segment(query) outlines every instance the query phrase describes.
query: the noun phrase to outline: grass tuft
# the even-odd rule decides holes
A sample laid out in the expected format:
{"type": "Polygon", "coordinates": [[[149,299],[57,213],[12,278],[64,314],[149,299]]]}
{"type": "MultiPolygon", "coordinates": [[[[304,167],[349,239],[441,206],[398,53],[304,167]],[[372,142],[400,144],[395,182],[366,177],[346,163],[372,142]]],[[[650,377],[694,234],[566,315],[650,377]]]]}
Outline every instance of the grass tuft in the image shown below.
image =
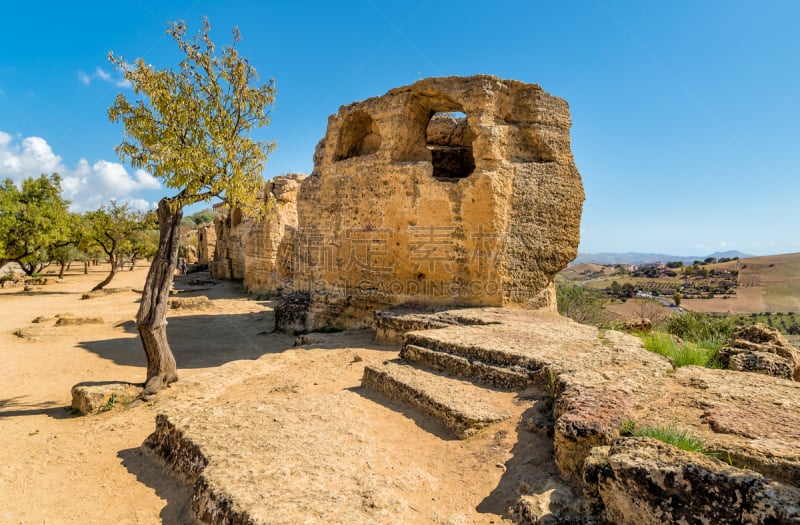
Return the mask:
{"type": "Polygon", "coordinates": [[[714,456],[714,454],[708,451],[704,443],[699,439],[693,436],[687,430],[681,430],[671,427],[642,426],[633,428],[632,435],[636,437],[650,437],[674,446],[682,450],[693,452],[698,452],[710,456],[714,456]]]}
{"type": "Polygon", "coordinates": [[[662,332],[654,332],[642,335],[643,342],[646,349],[669,358],[674,368],[693,365],[711,368],[719,368],[720,366],[716,358],[718,348],[716,344],[701,341],[697,343],[687,342],[679,343],[669,334],[662,332]]]}

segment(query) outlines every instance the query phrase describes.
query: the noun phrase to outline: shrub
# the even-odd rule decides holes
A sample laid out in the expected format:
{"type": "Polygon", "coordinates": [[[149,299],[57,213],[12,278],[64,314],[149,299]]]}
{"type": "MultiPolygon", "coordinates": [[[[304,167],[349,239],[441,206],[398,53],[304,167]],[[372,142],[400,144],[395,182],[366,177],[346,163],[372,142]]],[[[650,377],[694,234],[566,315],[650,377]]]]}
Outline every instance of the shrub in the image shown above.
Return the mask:
{"type": "Polygon", "coordinates": [[[717,349],[729,338],[735,326],[733,318],[718,317],[696,312],[684,312],[670,316],[665,322],[665,331],[687,341],[699,344],[705,347],[717,349]]]}
{"type": "Polygon", "coordinates": [[[559,313],[580,323],[602,327],[610,325],[610,316],[604,308],[605,301],[600,292],[576,285],[561,284],[557,284],[557,304],[559,313]]]}

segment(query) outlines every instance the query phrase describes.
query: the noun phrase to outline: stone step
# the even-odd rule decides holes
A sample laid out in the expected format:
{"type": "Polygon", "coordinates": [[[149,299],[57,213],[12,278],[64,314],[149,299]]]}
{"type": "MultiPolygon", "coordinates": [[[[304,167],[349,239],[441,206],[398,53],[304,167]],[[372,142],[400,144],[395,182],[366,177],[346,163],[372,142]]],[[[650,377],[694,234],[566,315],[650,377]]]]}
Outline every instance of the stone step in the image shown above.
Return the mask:
{"type": "MultiPolygon", "coordinates": [[[[541,363],[537,363],[530,355],[516,349],[492,347],[480,344],[480,337],[476,338],[477,343],[465,342],[455,342],[448,338],[449,334],[444,334],[444,331],[437,330],[427,332],[423,331],[415,332],[410,332],[405,335],[405,344],[429,349],[437,352],[450,354],[491,365],[506,367],[514,367],[520,370],[526,370],[530,373],[538,372],[541,367],[541,363]]],[[[466,333],[471,329],[465,326],[462,330],[466,333]]]]}
{"type": "Polygon", "coordinates": [[[450,353],[437,351],[432,349],[411,344],[406,344],[401,351],[400,356],[404,360],[453,375],[470,379],[504,389],[524,389],[534,384],[533,380],[527,369],[519,366],[504,366],[488,364],[482,361],[450,353]]]}
{"type": "Polygon", "coordinates": [[[397,402],[419,410],[441,423],[444,427],[457,437],[463,439],[476,433],[487,426],[511,418],[511,413],[502,407],[513,401],[514,394],[510,392],[497,392],[476,385],[470,382],[449,377],[440,373],[424,370],[398,360],[386,362],[382,365],[365,367],[362,379],[362,387],[385,396],[397,402]]]}
{"type": "Polygon", "coordinates": [[[376,341],[386,344],[401,344],[405,333],[412,331],[431,329],[443,328],[453,324],[437,320],[428,315],[411,312],[387,310],[379,310],[374,312],[373,317],[373,328],[375,332],[376,341]]]}

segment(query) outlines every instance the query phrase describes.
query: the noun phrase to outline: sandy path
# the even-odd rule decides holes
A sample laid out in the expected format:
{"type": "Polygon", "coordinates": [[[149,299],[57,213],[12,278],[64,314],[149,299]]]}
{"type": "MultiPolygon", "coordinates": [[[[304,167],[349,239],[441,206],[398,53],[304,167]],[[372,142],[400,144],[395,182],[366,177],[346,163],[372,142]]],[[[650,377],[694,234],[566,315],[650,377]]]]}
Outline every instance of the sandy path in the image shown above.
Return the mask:
{"type": "MultiPolygon", "coordinates": [[[[183,485],[165,474],[153,460],[141,454],[138,447],[154,427],[154,408],[146,406],[114,411],[91,417],[77,417],[69,410],[71,385],[84,381],[115,380],[137,382],[144,380],[144,357],[133,325],[138,295],[130,290],[82,301],[80,296],[103,278],[108,267],[92,267],[88,276],[76,271],[66,274],[65,282],[41,287],[38,291],[23,294],[22,287],[0,289],[0,451],[0,523],[183,523],[187,491],[183,485]],[[82,317],[102,317],[105,323],[55,328],[54,320],[32,325],[33,318],[69,312],[82,317]],[[27,329],[33,338],[20,338],[12,333],[19,328],[27,329]]],[[[233,325],[233,334],[219,333],[233,349],[224,356],[208,355],[208,350],[226,349],[225,345],[199,344],[193,334],[184,314],[177,314],[170,334],[183,378],[225,360],[253,357],[263,352],[237,339],[233,325]]],[[[109,287],[142,287],[146,273],[145,267],[119,273],[109,287]]],[[[260,303],[241,299],[224,301],[225,311],[251,315],[267,308],[260,303]]],[[[223,282],[217,294],[229,293],[235,285],[223,282]]]]}

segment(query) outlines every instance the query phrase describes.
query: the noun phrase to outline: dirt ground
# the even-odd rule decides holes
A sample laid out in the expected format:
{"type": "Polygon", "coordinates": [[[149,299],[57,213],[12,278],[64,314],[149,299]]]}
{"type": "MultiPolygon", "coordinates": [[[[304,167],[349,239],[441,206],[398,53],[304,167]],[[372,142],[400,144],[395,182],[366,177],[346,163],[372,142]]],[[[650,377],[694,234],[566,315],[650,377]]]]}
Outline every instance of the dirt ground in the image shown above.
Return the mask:
{"type": "MultiPolygon", "coordinates": [[[[92,267],[88,276],[74,269],[62,281],[27,293],[19,286],[0,290],[0,363],[0,501],[0,524],[41,523],[121,524],[187,523],[188,488],[165,472],[155,459],[142,453],[139,446],[153,430],[159,402],[119,407],[95,416],[77,416],[70,410],[70,387],[84,381],[144,381],[145,362],[133,321],[147,268],[119,273],[109,287],[124,290],[87,299],[80,297],[104,277],[107,267],[92,267]],[[102,324],[55,326],[55,315],[66,313],[81,317],[102,317],[102,324]]],[[[274,322],[271,302],[251,299],[241,293],[236,283],[224,282],[198,292],[212,299],[213,306],[198,310],[170,310],[169,336],[182,381],[160,395],[173,399],[192,398],[185,386],[221,370],[231,373],[233,361],[258,359],[279,372],[280,382],[332,396],[348,396],[347,404],[369,420],[365,427],[370,439],[381,440],[397,460],[375,474],[389,476],[392,469],[412,468],[422,490],[402,490],[404,512],[419,513],[416,523],[502,523],[500,515],[512,501],[519,478],[514,467],[539,462],[544,471],[551,452],[518,431],[525,406],[521,404],[514,418],[481,435],[466,441],[446,439],[438,429],[411,413],[382,404],[356,393],[363,364],[396,357],[396,349],[373,344],[364,333],[330,334],[335,347],[291,350],[295,337],[271,333],[274,322]],[[324,371],[326,366],[306,366],[330,358],[344,371],[325,379],[315,373],[310,385],[309,367],[324,371]]],[[[248,390],[247,384],[264,380],[242,378],[238,383],[227,378],[231,387],[218,398],[244,402],[267,385],[248,390]]],[[[185,284],[191,276],[178,279],[185,284]]]]}

